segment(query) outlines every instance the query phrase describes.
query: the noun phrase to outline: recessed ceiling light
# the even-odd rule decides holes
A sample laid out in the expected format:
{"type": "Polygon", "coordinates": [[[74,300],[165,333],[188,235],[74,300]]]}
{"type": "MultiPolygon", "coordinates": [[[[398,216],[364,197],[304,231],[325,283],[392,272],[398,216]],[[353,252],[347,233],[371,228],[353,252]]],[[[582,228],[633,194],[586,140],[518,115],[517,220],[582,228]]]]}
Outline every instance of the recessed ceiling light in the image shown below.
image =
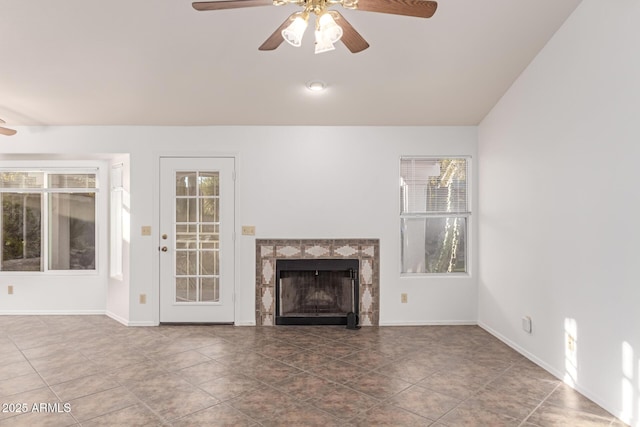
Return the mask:
{"type": "Polygon", "coordinates": [[[316,92],[320,92],[325,90],[327,86],[325,82],[319,81],[309,81],[311,82],[307,82],[306,87],[311,91],[316,92]]]}

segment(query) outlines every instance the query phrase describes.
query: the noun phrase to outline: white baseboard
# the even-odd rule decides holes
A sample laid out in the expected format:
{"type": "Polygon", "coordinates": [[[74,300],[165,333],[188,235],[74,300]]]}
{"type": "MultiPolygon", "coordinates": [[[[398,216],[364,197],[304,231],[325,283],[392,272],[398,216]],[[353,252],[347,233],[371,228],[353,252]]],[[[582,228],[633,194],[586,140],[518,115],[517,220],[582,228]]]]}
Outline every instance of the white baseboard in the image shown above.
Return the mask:
{"type": "Polygon", "coordinates": [[[235,322],[235,326],[256,326],[256,325],[255,321],[249,321],[245,322],[235,322]]]}
{"type": "Polygon", "coordinates": [[[112,312],[107,310],[105,313],[105,315],[114,320],[124,325],[125,326],[129,326],[129,321],[126,319],[112,312]]]}
{"type": "Polygon", "coordinates": [[[501,334],[482,322],[478,322],[478,326],[479,326],[486,331],[531,361],[546,370],[559,379],[563,381],[563,374],[545,362],[529,352],[517,344],[513,342],[501,334]]]}
{"type": "Polygon", "coordinates": [[[476,320],[452,320],[448,321],[390,321],[380,322],[380,326],[463,326],[467,325],[470,326],[474,326],[478,324],[476,320]]]}
{"type": "Polygon", "coordinates": [[[107,310],[0,310],[0,315],[21,316],[41,316],[62,315],[60,316],[76,315],[80,316],[85,315],[105,315],[114,320],[126,326],[158,326],[158,324],[151,321],[129,321],[107,310]]]}
{"type": "Polygon", "coordinates": [[[59,315],[106,315],[105,310],[0,310],[0,315],[30,316],[59,315]]]}
{"type": "MultiPolygon", "coordinates": [[[[479,326],[498,339],[531,361],[547,371],[560,380],[611,413],[619,417],[621,412],[620,410],[617,411],[612,409],[596,394],[582,386],[579,382],[573,384],[569,384],[564,381],[564,372],[558,370],[544,361],[540,359],[509,339],[482,322],[478,322],[478,326],[479,326]]],[[[628,423],[630,420],[622,420],[628,423]]]]}
{"type": "Polygon", "coordinates": [[[154,327],[159,326],[159,324],[152,321],[128,321],[127,326],[138,327],[154,327]]]}

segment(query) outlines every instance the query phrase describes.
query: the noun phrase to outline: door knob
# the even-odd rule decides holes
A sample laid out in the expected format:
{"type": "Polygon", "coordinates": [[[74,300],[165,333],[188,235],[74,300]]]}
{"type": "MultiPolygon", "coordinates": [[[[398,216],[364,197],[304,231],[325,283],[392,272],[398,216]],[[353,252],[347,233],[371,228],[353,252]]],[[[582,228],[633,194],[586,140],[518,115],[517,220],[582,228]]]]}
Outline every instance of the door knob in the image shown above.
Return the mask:
{"type": "Polygon", "coordinates": [[[168,250],[167,246],[163,246],[161,249],[162,252],[167,252],[168,250]]]}

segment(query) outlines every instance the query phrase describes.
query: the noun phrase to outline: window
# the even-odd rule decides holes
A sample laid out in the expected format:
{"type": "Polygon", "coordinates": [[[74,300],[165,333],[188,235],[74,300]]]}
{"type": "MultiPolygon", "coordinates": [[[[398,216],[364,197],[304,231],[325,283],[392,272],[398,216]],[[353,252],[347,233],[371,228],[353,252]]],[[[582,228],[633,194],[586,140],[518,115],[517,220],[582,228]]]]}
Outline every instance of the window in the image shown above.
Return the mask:
{"type": "Polygon", "coordinates": [[[467,158],[401,158],[400,174],[401,264],[401,273],[435,274],[467,273],[467,236],[469,217],[467,182],[468,162],[467,158]]]}
{"type": "Polygon", "coordinates": [[[6,170],[0,170],[1,232],[0,271],[95,270],[96,260],[96,212],[97,170],[84,170],[44,171],[6,170]]]}

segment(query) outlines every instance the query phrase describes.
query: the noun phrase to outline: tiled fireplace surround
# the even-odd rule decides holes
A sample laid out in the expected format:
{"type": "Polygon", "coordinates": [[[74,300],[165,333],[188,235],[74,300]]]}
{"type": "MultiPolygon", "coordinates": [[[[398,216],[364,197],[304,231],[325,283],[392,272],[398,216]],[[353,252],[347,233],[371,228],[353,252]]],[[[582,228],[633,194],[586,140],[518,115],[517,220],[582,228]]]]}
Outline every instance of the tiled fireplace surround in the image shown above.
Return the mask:
{"type": "Polygon", "coordinates": [[[302,240],[282,239],[276,240],[256,239],[256,325],[261,326],[273,326],[275,321],[275,288],[276,260],[281,259],[359,259],[359,304],[360,310],[359,317],[361,326],[379,326],[379,239],[310,239],[302,240]]]}

